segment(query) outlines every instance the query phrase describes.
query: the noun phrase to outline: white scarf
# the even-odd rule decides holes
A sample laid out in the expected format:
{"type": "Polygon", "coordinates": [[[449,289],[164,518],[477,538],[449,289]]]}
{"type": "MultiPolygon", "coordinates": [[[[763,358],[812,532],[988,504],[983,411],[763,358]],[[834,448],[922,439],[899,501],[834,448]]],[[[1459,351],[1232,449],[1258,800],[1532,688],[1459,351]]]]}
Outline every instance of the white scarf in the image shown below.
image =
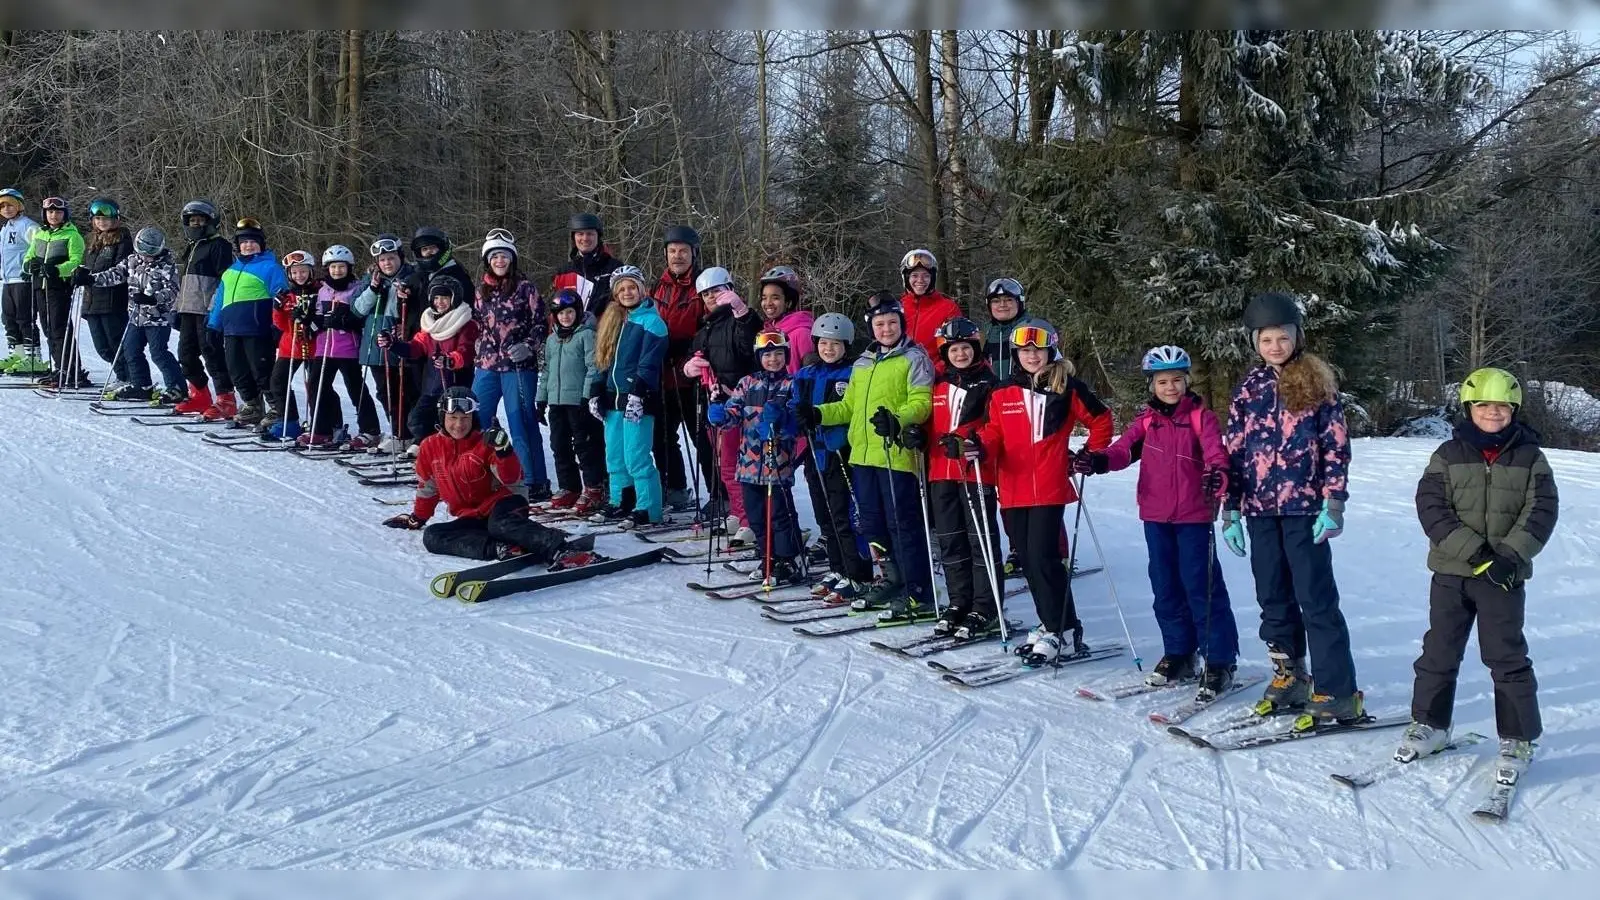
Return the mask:
{"type": "Polygon", "coordinates": [[[462,304],[442,315],[437,314],[431,307],[422,313],[420,323],[422,328],[436,341],[448,340],[457,334],[465,324],[472,319],[472,307],[462,304]]]}

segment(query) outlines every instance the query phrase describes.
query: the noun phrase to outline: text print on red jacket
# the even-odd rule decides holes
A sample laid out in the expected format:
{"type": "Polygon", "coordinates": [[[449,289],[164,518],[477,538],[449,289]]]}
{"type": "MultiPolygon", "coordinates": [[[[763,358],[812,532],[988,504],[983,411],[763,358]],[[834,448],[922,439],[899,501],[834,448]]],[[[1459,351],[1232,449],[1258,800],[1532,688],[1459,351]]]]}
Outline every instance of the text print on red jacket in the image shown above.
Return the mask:
{"type": "Polygon", "coordinates": [[[992,392],[988,418],[977,432],[987,455],[996,458],[1000,505],[1005,508],[1068,504],[1077,499],[1069,478],[1070,459],[1069,438],[1075,426],[1082,423],[1089,431],[1086,449],[1099,450],[1109,446],[1113,432],[1112,414],[1082,381],[1069,376],[1061,393],[1052,392],[1044,384],[1035,384],[1032,376],[1019,370],[1010,382],[992,392]]]}

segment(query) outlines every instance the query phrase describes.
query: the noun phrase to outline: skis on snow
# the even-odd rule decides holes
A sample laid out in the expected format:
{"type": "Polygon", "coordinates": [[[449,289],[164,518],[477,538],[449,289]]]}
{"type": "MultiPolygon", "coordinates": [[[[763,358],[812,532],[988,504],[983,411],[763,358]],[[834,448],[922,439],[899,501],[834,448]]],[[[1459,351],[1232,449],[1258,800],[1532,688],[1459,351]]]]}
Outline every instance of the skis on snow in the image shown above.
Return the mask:
{"type": "Polygon", "coordinates": [[[1083,652],[1063,655],[1056,661],[1039,665],[1028,664],[1015,657],[1001,657],[965,664],[947,664],[937,660],[928,660],[927,665],[939,671],[942,680],[956,686],[966,688],[982,688],[1068,667],[1118,656],[1123,653],[1123,648],[1119,646],[1090,649],[1083,652]]]}
{"type": "Polygon", "coordinates": [[[1391,778],[1402,772],[1414,771],[1418,764],[1443,755],[1455,750],[1474,745],[1486,739],[1484,735],[1473,732],[1469,732],[1454,737],[1439,750],[1434,753],[1405,762],[1391,758],[1360,772],[1346,774],[1340,773],[1329,773],[1333,781],[1354,789],[1361,789],[1391,778]]]}
{"type": "Polygon", "coordinates": [[[1168,733],[1185,740],[1198,747],[1221,752],[1249,749],[1337,734],[1401,727],[1410,723],[1410,715],[1379,717],[1368,715],[1347,722],[1305,723],[1298,716],[1286,727],[1234,737],[1235,733],[1286,719],[1290,714],[1262,717],[1249,710],[1249,719],[1234,721],[1221,727],[1202,732],[1190,731],[1178,726],[1168,726],[1168,733]]]}
{"type": "Polygon", "coordinates": [[[458,581],[455,586],[455,598],[463,602],[475,603],[513,594],[529,592],[641,567],[660,561],[658,550],[648,550],[628,556],[613,558],[591,551],[567,552],[543,573],[535,575],[503,577],[487,581],[458,581]]]}

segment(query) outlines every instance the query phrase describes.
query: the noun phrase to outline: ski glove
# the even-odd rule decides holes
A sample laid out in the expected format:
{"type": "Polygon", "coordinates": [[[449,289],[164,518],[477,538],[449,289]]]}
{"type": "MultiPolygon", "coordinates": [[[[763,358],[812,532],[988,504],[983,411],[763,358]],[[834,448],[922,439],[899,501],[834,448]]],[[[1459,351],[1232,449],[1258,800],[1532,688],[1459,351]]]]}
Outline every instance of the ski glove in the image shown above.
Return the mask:
{"type": "Polygon", "coordinates": [[[962,438],[958,434],[951,432],[942,436],[938,442],[945,456],[951,460],[964,460],[963,443],[962,438]]]}
{"type": "Polygon", "coordinates": [[[411,512],[397,515],[386,520],[381,524],[391,528],[413,530],[419,530],[423,528],[425,523],[411,512]]]}
{"type": "Polygon", "coordinates": [[[75,286],[84,287],[92,286],[95,277],[88,271],[86,267],[80,265],[74,272],[71,279],[71,283],[75,286]]]}
{"type": "Polygon", "coordinates": [[[710,424],[717,427],[725,425],[728,419],[728,414],[723,404],[713,403],[707,407],[707,418],[710,424]]]}
{"type": "Polygon", "coordinates": [[[635,394],[628,394],[624,412],[624,418],[628,423],[639,423],[645,415],[643,398],[635,394]]]}
{"type": "Polygon", "coordinates": [[[1221,498],[1225,494],[1227,487],[1227,478],[1225,470],[1219,466],[1213,466],[1206,469],[1202,477],[1201,486],[1205,495],[1210,498],[1221,498]]]}
{"type": "Polygon", "coordinates": [[[483,431],[483,441],[499,456],[504,457],[512,451],[512,443],[507,431],[497,426],[493,426],[483,431]]]}
{"type": "Polygon", "coordinates": [[[30,276],[36,277],[42,272],[44,265],[42,258],[37,257],[27,260],[24,264],[23,269],[24,273],[30,276]]]}
{"type": "Polygon", "coordinates": [[[536,402],[534,409],[534,418],[537,423],[541,425],[548,425],[547,416],[548,402],[536,402]]]}
{"type": "Polygon", "coordinates": [[[1516,561],[1498,553],[1490,552],[1488,560],[1474,567],[1474,575],[1484,578],[1496,586],[1508,592],[1515,588],[1519,582],[1519,567],[1516,561]]]}
{"type": "Polygon", "coordinates": [[[770,399],[763,405],[760,420],[763,432],[771,438],[775,438],[785,420],[786,406],[781,397],[775,397],[770,399]]]}
{"type": "Polygon", "coordinates": [[[696,352],[695,356],[685,362],[682,369],[684,375],[693,379],[702,379],[711,369],[710,363],[701,352],[696,352]]]}
{"type": "Polygon", "coordinates": [[[913,424],[906,427],[901,431],[899,441],[901,446],[906,450],[920,453],[926,451],[928,443],[928,436],[925,428],[919,424],[913,424]]]}
{"type": "Polygon", "coordinates": [[[897,437],[900,431],[900,424],[891,411],[880,405],[870,419],[876,434],[884,438],[892,440],[897,437]]]}
{"type": "Polygon", "coordinates": [[[986,452],[977,434],[972,434],[964,440],[962,445],[963,455],[969,463],[981,462],[985,456],[986,452]]]}
{"type": "Polygon", "coordinates": [[[512,345],[508,351],[508,356],[513,363],[520,364],[526,362],[534,356],[534,350],[528,343],[523,342],[512,345]]]}
{"type": "Polygon", "coordinates": [[[1109,460],[1103,452],[1083,450],[1074,456],[1072,462],[1072,473],[1082,476],[1087,476],[1095,474],[1104,474],[1109,471],[1109,460]]]}
{"type": "Polygon", "coordinates": [[[593,397],[588,400],[588,410],[591,416],[604,423],[604,413],[601,408],[601,401],[599,397],[593,397]]]}
{"type": "Polygon", "coordinates": [[[1244,557],[1246,553],[1245,531],[1242,521],[1241,513],[1237,510],[1228,510],[1223,513],[1223,519],[1226,524],[1223,530],[1223,539],[1229,550],[1239,557],[1244,557]]]}
{"type": "Polygon", "coordinates": [[[801,401],[795,408],[796,418],[803,428],[809,431],[821,427],[822,423],[822,417],[819,409],[808,401],[801,401]]]}
{"type": "Polygon", "coordinates": [[[1344,528],[1343,511],[1344,505],[1342,501],[1329,499],[1325,501],[1319,513],[1313,526],[1313,542],[1319,544],[1338,536],[1344,528]]]}

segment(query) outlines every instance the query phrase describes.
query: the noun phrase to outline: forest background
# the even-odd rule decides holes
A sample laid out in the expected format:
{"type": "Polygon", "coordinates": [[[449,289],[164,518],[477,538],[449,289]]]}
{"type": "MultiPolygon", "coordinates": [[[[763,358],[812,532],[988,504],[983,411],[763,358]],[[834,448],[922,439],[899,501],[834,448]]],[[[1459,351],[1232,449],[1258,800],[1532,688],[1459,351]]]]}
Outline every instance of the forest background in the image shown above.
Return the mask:
{"type": "Polygon", "coordinates": [[[1145,397],[1137,359],[1150,344],[1181,343],[1197,358],[1197,387],[1218,409],[1251,356],[1237,317],[1252,292],[1289,289],[1305,300],[1312,346],[1338,367],[1357,433],[1384,434],[1451,402],[1451,386],[1474,366],[1503,365],[1528,385],[1528,416],[1552,445],[1600,449],[1600,414],[1566,395],[1566,385],[1600,395],[1600,35],[1512,31],[583,31],[501,32],[347,30],[284,32],[0,32],[0,183],[23,189],[32,215],[44,195],[68,196],[78,217],[92,195],[117,198],[131,227],[157,223],[176,240],[178,207],[194,196],[215,200],[226,218],[258,217],[278,252],[344,242],[362,252],[374,233],[440,225],[457,241],[467,262],[490,226],[516,233],[524,266],[542,286],[567,257],[567,216],[598,211],[615,254],[656,273],[664,227],[685,222],[703,233],[702,261],[727,266],[746,287],[770,264],[795,265],[813,308],[858,312],[870,290],[898,287],[901,253],[925,245],[940,257],[939,286],[981,320],[986,281],[1011,274],[1027,285],[1029,310],[1059,325],[1067,354],[1125,417],[1145,397]]]}

